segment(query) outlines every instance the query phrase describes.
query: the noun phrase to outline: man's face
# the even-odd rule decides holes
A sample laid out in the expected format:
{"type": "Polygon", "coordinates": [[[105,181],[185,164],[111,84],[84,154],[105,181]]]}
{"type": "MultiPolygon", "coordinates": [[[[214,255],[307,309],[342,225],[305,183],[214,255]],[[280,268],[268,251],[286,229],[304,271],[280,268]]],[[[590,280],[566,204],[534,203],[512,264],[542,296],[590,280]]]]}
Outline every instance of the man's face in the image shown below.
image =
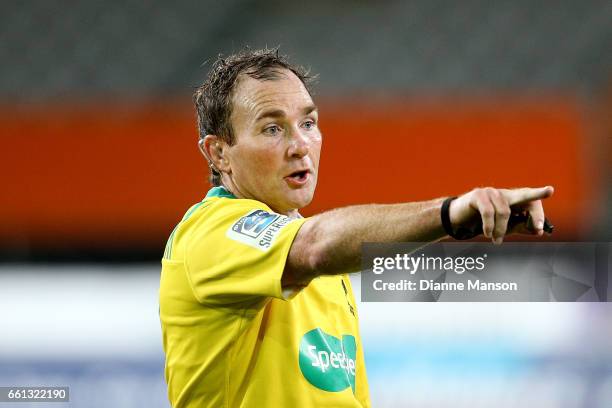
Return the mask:
{"type": "Polygon", "coordinates": [[[287,213],[292,210],[301,208],[311,203],[316,185],[321,144],[321,134],[318,128],[318,113],[310,95],[298,77],[288,70],[280,70],[278,79],[260,81],[243,74],[239,79],[233,94],[231,121],[235,137],[235,144],[226,148],[230,170],[230,176],[233,186],[233,193],[242,198],[251,198],[265,203],[278,213],[287,213]]]}

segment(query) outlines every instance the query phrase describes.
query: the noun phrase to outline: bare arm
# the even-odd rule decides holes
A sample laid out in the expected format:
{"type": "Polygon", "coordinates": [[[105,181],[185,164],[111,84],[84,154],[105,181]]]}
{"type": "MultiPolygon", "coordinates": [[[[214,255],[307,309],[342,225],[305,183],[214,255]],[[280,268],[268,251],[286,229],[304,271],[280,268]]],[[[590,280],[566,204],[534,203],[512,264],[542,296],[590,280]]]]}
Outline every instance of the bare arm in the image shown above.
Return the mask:
{"type": "MultiPolygon", "coordinates": [[[[282,280],[283,287],[306,284],[316,276],[339,274],[359,271],[361,264],[361,243],[366,242],[433,242],[446,236],[441,221],[440,212],[443,198],[429,201],[387,205],[372,204],[346,207],[333,210],[309,218],[303,225],[295,238],[287,260],[282,280]]],[[[507,233],[517,232],[531,234],[542,235],[544,213],[541,200],[552,195],[554,190],[550,187],[537,188],[506,189],[480,188],[470,191],[452,202],[450,209],[450,218],[453,226],[468,226],[476,222],[482,222],[485,237],[499,244],[507,233]],[[508,230],[508,220],[511,213],[518,210],[530,212],[534,225],[528,226],[524,225],[516,226],[512,231],[508,230]]]]}
{"type": "Polygon", "coordinates": [[[387,205],[377,204],[350,206],[329,211],[309,218],[300,229],[291,248],[283,277],[283,286],[306,282],[319,275],[328,275],[355,272],[361,268],[361,242],[430,242],[446,237],[440,218],[440,209],[443,199],[436,199],[430,201],[387,205]]]}

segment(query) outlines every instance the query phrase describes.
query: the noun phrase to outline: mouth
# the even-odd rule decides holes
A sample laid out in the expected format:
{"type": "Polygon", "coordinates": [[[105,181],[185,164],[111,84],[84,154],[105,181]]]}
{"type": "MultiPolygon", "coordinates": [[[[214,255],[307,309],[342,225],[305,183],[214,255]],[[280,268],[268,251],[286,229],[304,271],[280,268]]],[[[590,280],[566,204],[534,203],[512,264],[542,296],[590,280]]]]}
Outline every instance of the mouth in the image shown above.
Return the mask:
{"type": "Polygon", "coordinates": [[[308,180],[311,173],[309,169],[302,170],[296,171],[290,174],[284,178],[287,183],[291,186],[299,187],[305,184],[308,180]]]}

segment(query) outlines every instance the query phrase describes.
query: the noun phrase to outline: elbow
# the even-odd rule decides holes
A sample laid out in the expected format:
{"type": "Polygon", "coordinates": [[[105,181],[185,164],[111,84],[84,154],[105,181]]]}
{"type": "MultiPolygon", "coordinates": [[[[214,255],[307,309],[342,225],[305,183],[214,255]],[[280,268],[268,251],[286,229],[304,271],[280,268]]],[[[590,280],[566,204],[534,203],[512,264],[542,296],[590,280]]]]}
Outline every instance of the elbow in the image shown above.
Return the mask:
{"type": "Polygon", "coordinates": [[[326,266],[329,264],[326,253],[319,245],[311,245],[308,251],[305,261],[304,267],[306,272],[314,277],[319,275],[326,274],[326,266]]]}
{"type": "Polygon", "coordinates": [[[327,251],[325,249],[325,244],[318,237],[316,222],[305,222],[295,238],[288,258],[288,268],[295,281],[305,284],[316,277],[323,274],[327,274],[325,270],[329,261],[327,251]]]}
{"type": "Polygon", "coordinates": [[[302,253],[300,262],[294,264],[292,268],[292,275],[295,282],[305,286],[313,279],[321,275],[329,274],[325,267],[326,261],[324,253],[314,246],[316,245],[312,245],[302,253]]]}

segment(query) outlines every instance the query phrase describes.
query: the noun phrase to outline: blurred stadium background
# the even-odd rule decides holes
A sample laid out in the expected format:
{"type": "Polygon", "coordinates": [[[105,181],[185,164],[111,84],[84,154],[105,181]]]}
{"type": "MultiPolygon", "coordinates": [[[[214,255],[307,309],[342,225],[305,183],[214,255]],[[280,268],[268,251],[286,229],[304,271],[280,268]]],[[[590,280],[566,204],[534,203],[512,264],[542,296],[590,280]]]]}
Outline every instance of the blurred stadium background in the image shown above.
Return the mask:
{"type": "MultiPolygon", "coordinates": [[[[157,306],[159,263],[168,234],[190,204],[200,200],[207,189],[205,164],[198,154],[191,92],[207,72],[206,60],[244,47],[282,46],[280,50],[321,75],[315,92],[325,139],[317,194],[306,215],[349,203],[406,201],[459,193],[475,186],[555,185],[557,192],[546,208],[556,227],[555,241],[611,241],[612,93],[612,2],[603,0],[573,1],[349,1],[296,3],[229,0],[224,2],[6,1],[0,3],[0,135],[3,145],[0,215],[0,385],[70,385],[73,407],[167,407],[157,306]]],[[[377,407],[512,407],[607,408],[612,406],[612,309],[608,303],[494,304],[363,304],[359,306],[373,405],[377,407]]]]}

